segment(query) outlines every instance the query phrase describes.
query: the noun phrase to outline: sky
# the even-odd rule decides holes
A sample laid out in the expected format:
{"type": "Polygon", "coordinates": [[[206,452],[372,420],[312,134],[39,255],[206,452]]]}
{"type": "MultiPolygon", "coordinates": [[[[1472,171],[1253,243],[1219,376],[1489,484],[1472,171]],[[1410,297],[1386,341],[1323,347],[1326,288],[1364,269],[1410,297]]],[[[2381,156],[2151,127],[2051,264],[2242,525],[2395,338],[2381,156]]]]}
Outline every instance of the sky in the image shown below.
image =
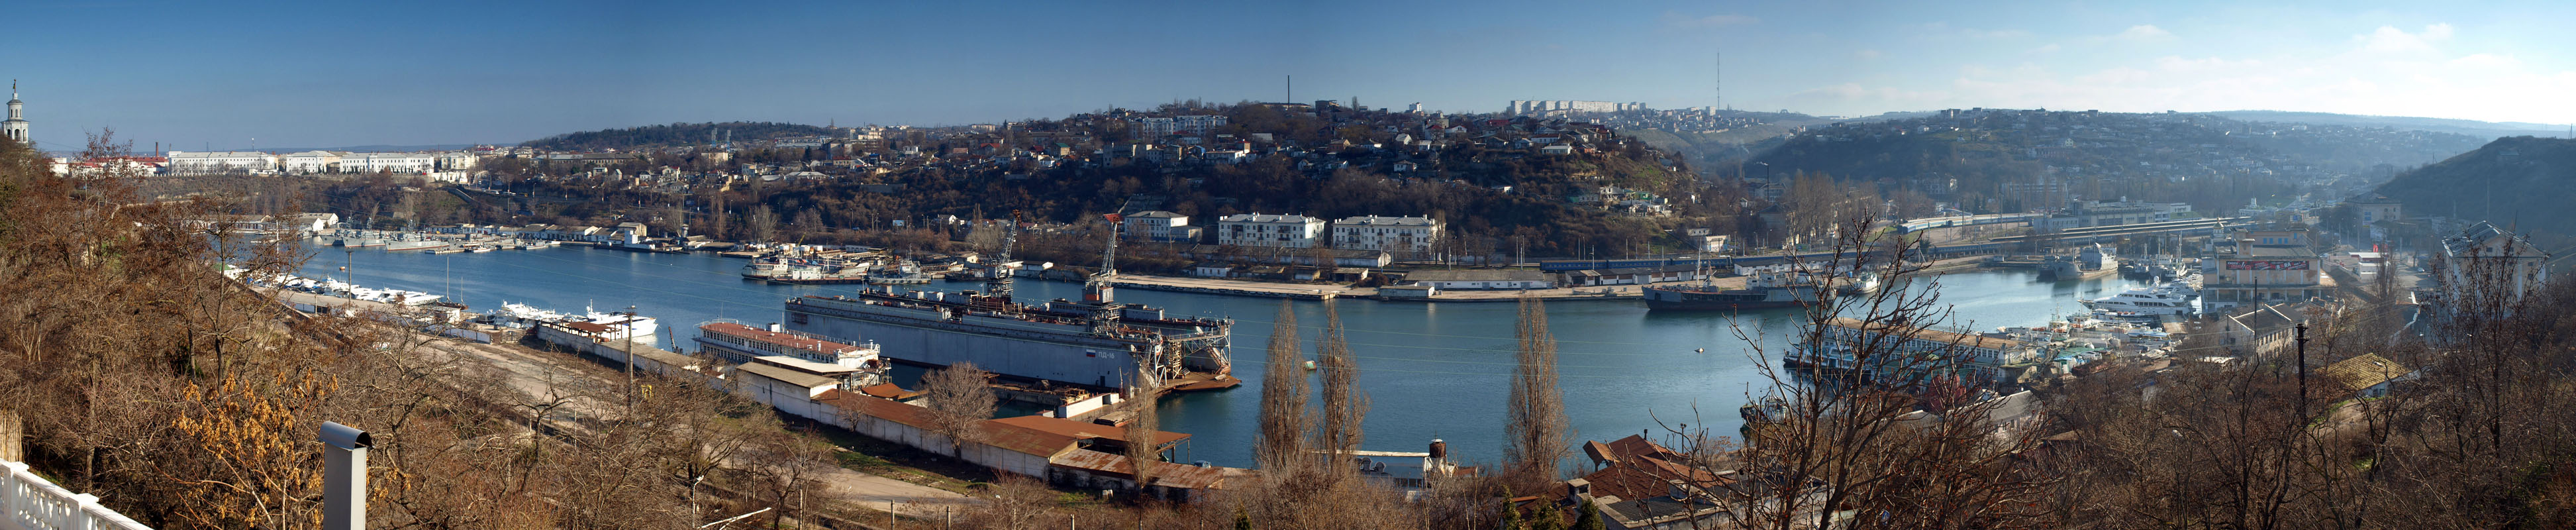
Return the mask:
{"type": "Polygon", "coordinates": [[[1665,109],[1721,104],[1732,108],[1845,116],[1970,107],[2123,111],[2287,110],[2560,124],[2576,120],[2576,2],[2429,3],[2176,1],[2156,2],[1520,2],[662,2],[148,2],[15,0],[0,18],[0,75],[18,80],[38,147],[67,153],[104,128],[142,149],[186,150],[519,142],[557,133],[664,123],[747,120],[807,123],[945,125],[1056,117],[1113,107],[1144,108],[1183,99],[1223,102],[1284,99],[1292,75],[1297,100],[1335,99],[1397,109],[1416,101],[1437,112],[1497,112],[1511,99],[1634,101],[1665,109]]]}

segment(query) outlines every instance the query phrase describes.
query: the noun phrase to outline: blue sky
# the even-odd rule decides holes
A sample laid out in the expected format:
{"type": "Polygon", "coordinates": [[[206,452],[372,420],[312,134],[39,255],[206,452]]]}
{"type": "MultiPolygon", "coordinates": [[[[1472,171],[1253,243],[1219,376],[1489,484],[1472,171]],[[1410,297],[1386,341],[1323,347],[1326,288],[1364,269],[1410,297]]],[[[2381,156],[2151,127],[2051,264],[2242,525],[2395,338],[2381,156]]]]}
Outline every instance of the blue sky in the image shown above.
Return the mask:
{"type": "Polygon", "coordinates": [[[1980,106],[2125,111],[2270,109],[2560,123],[2576,122],[2576,2],[2262,5],[2244,2],[1987,3],[1983,2],[1339,2],[1211,3],[1189,2],[574,2],[332,3],[73,2],[22,0],[9,7],[10,30],[0,33],[0,76],[19,79],[40,148],[76,150],[86,133],[110,126],[143,149],[282,147],[515,142],[560,132],[669,122],[742,120],[937,125],[1058,116],[1114,106],[1145,107],[1178,99],[1277,100],[1291,74],[1300,100],[1353,98],[1380,107],[1420,102],[1435,110],[1492,112],[1513,98],[1641,101],[1662,109],[1715,103],[1715,55],[1725,52],[1725,103],[1736,108],[1841,115],[1980,106]]]}

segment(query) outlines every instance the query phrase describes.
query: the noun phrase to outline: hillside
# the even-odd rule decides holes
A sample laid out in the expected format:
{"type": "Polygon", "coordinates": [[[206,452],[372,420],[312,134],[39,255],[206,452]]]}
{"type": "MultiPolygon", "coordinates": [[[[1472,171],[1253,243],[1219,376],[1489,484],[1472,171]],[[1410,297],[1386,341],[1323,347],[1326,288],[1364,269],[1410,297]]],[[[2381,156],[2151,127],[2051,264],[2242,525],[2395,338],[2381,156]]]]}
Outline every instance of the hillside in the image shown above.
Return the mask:
{"type": "Polygon", "coordinates": [[[2286,202],[2300,185],[2333,182],[2348,176],[2379,176],[2476,148],[2477,139],[2463,135],[2381,128],[2248,122],[2204,115],[2166,113],[2144,114],[1994,109],[1977,109],[1871,122],[1840,122],[1803,132],[1748,160],[1747,174],[1757,178],[1808,172],[1923,191],[1937,199],[1962,203],[1972,210],[2016,211],[2028,207],[2003,190],[2006,184],[2063,183],[2071,195],[2089,198],[2189,202],[2208,210],[2232,210],[2251,200],[2269,203],[2286,202]]]}
{"type": "Polygon", "coordinates": [[[2487,220],[2514,226],[2517,230],[2558,240],[2576,232],[2576,213],[2566,206],[2576,203],[2576,140],[2522,136],[2498,139],[2478,149],[2400,175],[2378,188],[2378,192],[2403,202],[2408,215],[2454,216],[2465,220],[2487,220]]]}
{"type": "Polygon", "coordinates": [[[2378,127],[2465,135],[2487,139],[2512,136],[2564,137],[2567,133],[2566,126],[2520,122],[2490,122],[2471,120],[2415,117],[2358,115],[2310,112],[2245,110],[2201,113],[2202,114],[2246,121],[2272,122],[2363,127],[2378,127]]]}
{"type": "Polygon", "coordinates": [[[526,146],[549,150],[580,151],[595,151],[611,149],[628,150],[639,148],[705,144],[710,142],[710,134],[722,131],[737,142],[828,135],[830,128],[809,125],[766,122],[724,122],[720,123],[680,123],[568,133],[526,142],[526,146]]]}

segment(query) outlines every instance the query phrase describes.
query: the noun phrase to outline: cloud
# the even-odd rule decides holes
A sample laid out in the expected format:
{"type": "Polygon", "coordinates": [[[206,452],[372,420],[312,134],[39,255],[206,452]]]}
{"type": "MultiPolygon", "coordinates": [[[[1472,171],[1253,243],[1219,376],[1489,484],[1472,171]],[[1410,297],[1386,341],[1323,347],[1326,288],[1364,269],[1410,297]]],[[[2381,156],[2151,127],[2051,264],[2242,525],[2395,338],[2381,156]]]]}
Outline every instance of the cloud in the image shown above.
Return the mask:
{"type": "Polygon", "coordinates": [[[1873,49],[1862,49],[1854,52],[1855,57],[1865,60],[1873,60],[1883,56],[1881,51],[1873,49]]]}
{"type": "Polygon", "coordinates": [[[2160,40],[2174,37],[2171,33],[2157,26],[2143,24],[2132,26],[2125,30],[2112,36],[2113,39],[2136,42],[2160,40]]]}
{"type": "Polygon", "coordinates": [[[2025,38],[2034,35],[2029,31],[2017,29],[1986,30],[1974,28],[1953,27],[1946,22],[1936,21],[1920,24],[1915,26],[1922,36],[1935,39],[1962,38],[1972,40],[1999,40],[2025,38]]]}
{"type": "Polygon", "coordinates": [[[2029,50],[2030,53],[2039,53],[2043,54],[2056,52],[2062,47],[2056,43],[2049,43],[2029,50]]]}
{"type": "Polygon", "coordinates": [[[1753,24],[1759,22],[1758,18],[1746,15],[1734,14],[1720,14],[1701,16],[1684,15],[1676,12],[1665,12],[1662,17],[1667,24],[1674,27],[1686,29],[1700,29],[1753,24]]]}
{"type": "Polygon", "coordinates": [[[2392,26],[2381,26],[2369,35],[2354,36],[2355,40],[2360,41],[2364,50],[2375,52],[2426,52],[2434,50],[2433,43],[2446,40],[2453,34],[2453,28],[2445,22],[2428,25],[2422,32],[2412,34],[2392,26]]]}

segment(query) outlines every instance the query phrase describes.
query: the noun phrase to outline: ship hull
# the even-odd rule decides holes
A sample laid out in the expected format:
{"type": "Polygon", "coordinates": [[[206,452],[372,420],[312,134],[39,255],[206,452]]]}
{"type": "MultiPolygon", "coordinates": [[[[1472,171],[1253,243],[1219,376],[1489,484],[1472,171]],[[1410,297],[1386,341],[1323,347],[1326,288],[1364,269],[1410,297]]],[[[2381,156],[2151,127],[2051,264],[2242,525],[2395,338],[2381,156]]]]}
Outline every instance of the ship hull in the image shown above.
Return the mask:
{"type": "Polygon", "coordinates": [[[798,298],[787,301],[785,329],[841,340],[865,340],[879,343],[883,357],[906,364],[941,366],[967,361],[995,374],[1102,388],[1117,388],[1136,381],[1143,360],[1168,355],[1185,355],[1179,361],[1186,369],[1224,374],[1225,331],[1186,336],[1176,340],[1104,336],[1090,332],[1090,326],[1068,320],[1041,322],[980,314],[953,306],[896,306],[843,298],[798,298]]]}
{"type": "Polygon", "coordinates": [[[1814,289],[1777,288],[1754,290],[1727,290],[1711,291],[1649,287],[1643,290],[1643,298],[1649,310],[1678,311],[1714,311],[1800,307],[1815,300],[1814,289]]]}

